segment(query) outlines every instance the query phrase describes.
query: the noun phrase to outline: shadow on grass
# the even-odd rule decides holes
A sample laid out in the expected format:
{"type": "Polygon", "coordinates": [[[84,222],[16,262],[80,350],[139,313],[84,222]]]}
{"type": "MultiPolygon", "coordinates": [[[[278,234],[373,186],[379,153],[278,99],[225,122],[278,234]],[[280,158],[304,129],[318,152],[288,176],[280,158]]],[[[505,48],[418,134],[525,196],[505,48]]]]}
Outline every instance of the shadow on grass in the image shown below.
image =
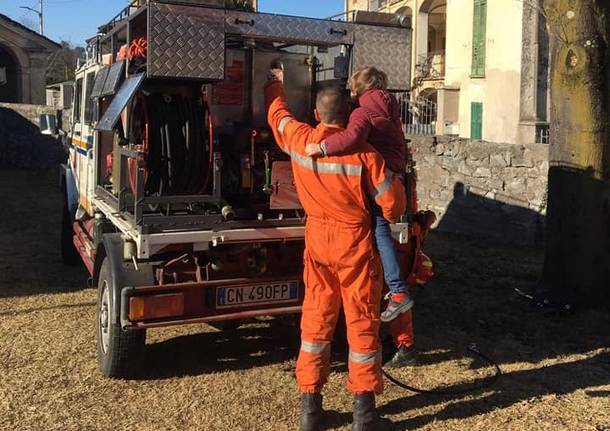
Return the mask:
{"type": "MultiPolygon", "coordinates": [[[[497,409],[505,408],[517,403],[528,400],[534,402],[542,397],[550,395],[559,397],[587,387],[610,384],[610,373],[602,365],[610,366],[610,353],[602,353],[593,357],[578,361],[569,362],[533,369],[513,372],[503,375],[497,385],[492,388],[493,393],[473,399],[464,399],[467,395],[456,395],[445,397],[418,394],[391,401],[380,408],[382,414],[395,414],[436,404],[440,398],[444,402],[453,401],[438,413],[419,416],[395,423],[397,429],[412,429],[424,426],[434,421],[440,421],[465,418],[490,412],[497,409]]],[[[469,397],[480,395],[490,392],[490,387],[469,393],[469,397]]],[[[458,391],[464,388],[466,384],[457,384],[446,388],[454,391],[458,391]]],[[[490,377],[486,377],[473,382],[477,385],[483,385],[490,377]]],[[[592,396],[607,396],[608,391],[599,391],[598,395],[592,396]]]]}
{"type": "MultiPolygon", "coordinates": [[[[545,359],[587,353],[607,346],[607,330],[610,326],[610,314],[604,309],[579,310],[575,313],[541,315],[535,305],[516,294],[515,288],[528,292],[536,285],[542,262],[542,249],[534,247],[505,246],[485,239],[474,239],[443,232],[432,232],[425,250],[433,259],[437,277],[416,300],[414,314],[416,346],[421,353],[419,359],[420,365],[432,365],[465,357],[464,348],[473,342],[500,365],[519,363],[535,364],[545,359]]],[[[74,291],[84,286],[87,275],[83,269],[62,267],[59,254],[60,200],[56,172],[0,171],[0,195],[8,197],[0,210],[0,248],[5,252],[0,264],[0,298],[5,297],[74,291]]],[[[299,349],[299,329],[266,324],[244,326],[234,331],[205,333],[178,337],[146,346],[143,370],[138,380],[161,379],[228,371],[243,370],[293,361],[299,349]]],[[[424,415],[401,422],[398,429],[422,426],[436,420],[465,418],[545,395],[566,393],[610,383],[608,354],[593,358],[541,368],[508,373],[494,388],[473,392],[477,399],[458,396],[437,415],[424,415]]],[[[471,193],[460,196],[443,222],[458,224],[470,219],[475,225],[488,205],[492,205],[500,220],[517,213],[526,218],[533,214],[488,201],[471,193]],[[477,213],[468,219],[463,213],[473,205],[477,213]]],[[[437,403],[435,396],[409,394],[382,407],[382,413],[392,414],[437,403]]],[[[345,344],[338,335],[333,346],[333,371],[345,372],[345,344]]],[[[351,416],[334,412],[330,416],[335,428],[349,422],[351,416]]],[[[497,232],[501,236],[511,235],[516,226],[509,226],[497,232]]],[[[589,396],[608,396],[607,391],[589,391],[589,396]]],[[[293,365],[288,365],[282,372],[293,374],[293,365]]],[[[2,316],[29,311],[7,311],[2,316]]],[[[528,231],[528,236],[535,238],[537,231],[528,231]]]]}
{"type": "MultiPolygon", "coordinates": [[[[282,363],[295,358],[300,345],[298,328],[278,323],[259,323],[231,330],[202,333],[177,337],[147,345],[141,373],[134,377],[138,380],[153,380],[238,370],[243,370],[282,363]]],[[[291,373],[295,371],[291,367],[282,371],[291,373]]]]}
{"type": "Polygon", "coordinates": [[[85,287],[89,276],[83,265],[72,267],[63,265],[61,258],[60,241],[62,200],[58,184],[59,178],[59,169],[36,171],[12,169],[0,169],[0,194],[3,198],[0,208],[0,249],[2,255],[0,259],[0,298],[18,297],[51,293],[61,293],[78,291],[85,287]]]}

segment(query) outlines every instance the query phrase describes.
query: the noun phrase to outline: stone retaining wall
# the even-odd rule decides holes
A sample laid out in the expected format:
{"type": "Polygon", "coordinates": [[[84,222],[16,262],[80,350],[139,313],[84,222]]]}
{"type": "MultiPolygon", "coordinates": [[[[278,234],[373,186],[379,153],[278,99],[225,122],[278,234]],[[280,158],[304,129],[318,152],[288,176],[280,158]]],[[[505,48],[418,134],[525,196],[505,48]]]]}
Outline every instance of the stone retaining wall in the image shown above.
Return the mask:
{"type": "Polygon", "coordinates": [[[439,218],[438,229],[485,237],[504,242],[523,244],[534,244],[543,241],[546,206],[548,164],[548,147],[543,145],[519,145],[482,142],[440,136],[436,137],[412,137],[412,145],[416,150],[415,157],[419,177],[418,194],[421,208],[434,210],[439,218]]]}

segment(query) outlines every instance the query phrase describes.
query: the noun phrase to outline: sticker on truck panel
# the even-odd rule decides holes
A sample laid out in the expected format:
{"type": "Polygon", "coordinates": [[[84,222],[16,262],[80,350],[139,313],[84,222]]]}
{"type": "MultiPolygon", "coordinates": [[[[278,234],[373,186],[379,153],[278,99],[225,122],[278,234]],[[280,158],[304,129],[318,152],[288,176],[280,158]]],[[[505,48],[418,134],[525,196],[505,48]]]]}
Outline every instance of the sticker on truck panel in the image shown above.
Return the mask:
{"type": "Polygon", "coordinates": [[[216,308],[223,308],[248,307],[259,305],[270,304],[277,304],[296,301],[298,298],[298,281],[289,281],[283,282],[231,287],[220,287],[216,289],[216,308]]]}

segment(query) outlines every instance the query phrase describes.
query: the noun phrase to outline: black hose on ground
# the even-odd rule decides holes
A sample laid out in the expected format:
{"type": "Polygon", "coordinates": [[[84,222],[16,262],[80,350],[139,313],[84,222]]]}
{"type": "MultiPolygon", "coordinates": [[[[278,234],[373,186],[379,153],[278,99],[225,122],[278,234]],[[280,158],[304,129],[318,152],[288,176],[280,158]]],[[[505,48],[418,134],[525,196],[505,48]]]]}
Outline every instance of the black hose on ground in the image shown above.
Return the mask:
{"type": "Polygon", "coordinates": [[[494,375],[490,376],[490,379],[479,385],[457,389],[444,389],[440,388],[430,389],[424,389],[418,388],[408,385],[389,374],[384,368],[383,372],[384,376],[391,382],[397,386],[410,391],[421,394],[428,394],[444,396],[445,395],[460,395],[470,393],[490,386],[496,383],[502,373],[499,365],[488,356],[479,350],[476,345],[471,345],[466,348],[467,352],[484,360],[489,365],[495,369],[494,375]]]}

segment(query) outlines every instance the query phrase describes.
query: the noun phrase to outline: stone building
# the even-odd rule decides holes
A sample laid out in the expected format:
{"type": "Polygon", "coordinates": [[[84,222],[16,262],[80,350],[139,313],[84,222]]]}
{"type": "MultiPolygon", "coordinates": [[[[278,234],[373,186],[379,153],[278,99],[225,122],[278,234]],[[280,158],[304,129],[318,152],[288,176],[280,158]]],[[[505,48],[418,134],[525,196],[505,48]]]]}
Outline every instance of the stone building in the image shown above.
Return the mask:
{"type": "Polygon", "coordinates": [[[49,57],[59,49],[60,45],[49,39],[16,22],[4,15],[0,14],[0,103],[12,103],[45,104],[46,98],[46,73],[49,57]]]}
{"type": "Polygon", "coordinates": [[[438,135],[457,135],[462,138],[517,144],[547,143],[548,137],[548,39],[544,20],[532,2],[519,0],[346,0],[345,5],[347,13],[357,9],[396,13],[411,17],[413,30],[412,74],[415,78],[413,96],[417,96],[420,106],[430,111],[418,122],[432,123],[429,130],[438,135]]]}

